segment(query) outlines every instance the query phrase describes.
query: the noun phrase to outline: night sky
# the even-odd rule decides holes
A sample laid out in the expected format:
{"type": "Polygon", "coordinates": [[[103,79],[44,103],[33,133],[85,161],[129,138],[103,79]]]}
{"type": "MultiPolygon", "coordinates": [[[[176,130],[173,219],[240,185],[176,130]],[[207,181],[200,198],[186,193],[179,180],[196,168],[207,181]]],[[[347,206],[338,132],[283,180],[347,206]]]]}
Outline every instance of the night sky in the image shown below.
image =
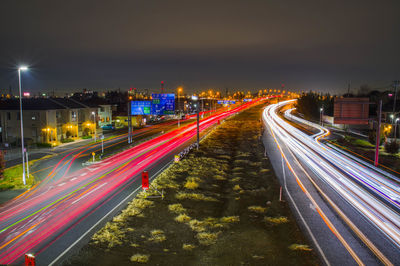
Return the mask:
{"type": "Polygon", "coordinates": [[[124,0],[34,1],[0,0],[0,91],[7,92],[10,85],[16,90],[17,86],[16,66],[23,62],[32,68],[24,75],[24,87],[33,92],[55,90],[62,92],[71,91],[77,88],[158,88],[161,80],[165,80],[166,87],[184,86],[186,90],[205,88],[251,88],[280,87],[282,83],[291,88],[331,91],[344,90],[350,80],[354,88],[364,84],[374,87],[390,86],[392,80],[400,78],[400,1],[336,1],[262,0],[224,1],[124,0]]]}

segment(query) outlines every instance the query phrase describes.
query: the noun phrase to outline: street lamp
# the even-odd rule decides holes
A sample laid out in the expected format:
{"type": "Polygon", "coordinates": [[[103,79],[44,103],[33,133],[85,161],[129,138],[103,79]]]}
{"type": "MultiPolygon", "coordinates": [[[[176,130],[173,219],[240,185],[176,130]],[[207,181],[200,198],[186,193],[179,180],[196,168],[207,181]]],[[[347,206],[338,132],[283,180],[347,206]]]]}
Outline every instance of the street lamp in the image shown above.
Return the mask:
{"type": "Polygon", "coordinates": [[[22,102],[21,83],[21,71],[25,71],[29,69],[28,68],[27,66],[20,66],[18,69],[19,90],[20,111],[20,115],[21,133],[21,144],[22,158],[23,176],[22,175],[23,180],[23,184],[26,185],[25,166],[25,161],[24,157],[25,153],[24,143],[23,124],[22,106],[22,102]]]}
{"type": "Polygon", "coordinates": [[[182,87],[179,87],[178,90],[178,106],[179,110],[178,117],[178,129],[180,126],[181,110],[180,107],[180,92],[182,92],[182,87]]]}
{"type": "Polygon", "coordinates": [[[192,100],[196,102],[195,107],[196,107],[197,115],[197,151],[199,148],[199,108],[198,97],[193,95],[192,98],[192,100]]]}
{"type": "Polygon", "coordinates": [[[96,119],[95,112],[94,111],[92,112],[94,124],[94,140],[96,143],[96,126],[97,128],[96,119]]]}
{"type": "Polygon", "coordinates": [[[395,121],[395,126],[394,124],[395,128],[394,134],[395,136],[395,143],[397,143],[397,126],[398,122],[400,119],[400,118],[396,118],[395,121]]]}
{"type": "Polygon", "coordinates": [[[323,113],[323,109],[321,106],[320,111],[320,123],[323,127],[323,117],[322,119],[323,113]]]}

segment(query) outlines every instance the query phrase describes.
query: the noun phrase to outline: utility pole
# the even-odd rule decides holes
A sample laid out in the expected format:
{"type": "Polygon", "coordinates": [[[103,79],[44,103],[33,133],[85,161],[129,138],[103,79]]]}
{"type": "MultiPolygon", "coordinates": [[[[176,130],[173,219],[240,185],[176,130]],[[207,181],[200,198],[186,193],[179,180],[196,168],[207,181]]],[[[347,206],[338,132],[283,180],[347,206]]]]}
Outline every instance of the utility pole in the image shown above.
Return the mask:
{"type": "Polygon", "coordinates": [[[399,80],[395,80],[394,83],[395,90],[394,99],[393,110],[393,114],[395,114],[396,110],[397,93],[397,89],[399,82],[399,80]]]}
{"type": "Polygon", "coordinates": [[[377,167],[379,163],[378,164],[379,158],[379,153],[380,135],[381,120],[382,104],[382,100],[379,101],[378,112],[377,126],[376,137],[376,143],[375,154],[375,158],[374,165],[377,167]]]}
{"type": "Polygon", "coordinates": [[[131,110],[130,103],[132,103],[128,100],[127,106],[128,118],[128,144],[132,143],[131,142],[131,110]]]}
{"type": "Polygon", "coordinates": [[[197,109],[197,151],[199,148],[199,105],[198,101],[196,105],[197,109]]]}

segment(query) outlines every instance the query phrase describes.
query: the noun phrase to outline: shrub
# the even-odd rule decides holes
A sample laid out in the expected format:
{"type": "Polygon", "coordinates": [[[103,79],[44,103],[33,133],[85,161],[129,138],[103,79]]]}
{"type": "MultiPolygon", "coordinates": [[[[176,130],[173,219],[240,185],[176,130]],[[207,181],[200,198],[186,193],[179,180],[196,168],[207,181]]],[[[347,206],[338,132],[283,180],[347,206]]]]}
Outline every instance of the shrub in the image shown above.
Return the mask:
{"type": "Polygon", "coordinates": [[[133,255],[130,259],[131,262],[146,263],[148,262],[150,255],[138,254],[134,254],[136,255],[133,255]]]}
{"type": "Polygon", "coordinates": [[[92,139],[92,136],[86,135],[88,136],[82,136],[82,139],[92,139]]]}
{"type": "Polygon", "coordinates": [[[36,146],[40,148],[49,148],[53,146],[49,143],[36,143],[36,146]]]}
{"type": "Polygon", "coordinates": [[[398,153],[399,149],[399,144],[395,141],[389,141],[391,142],[386,142],[384,145],[385,150],[388,154],[389,153],[393,154],[398,153]]]}
{"type": "Polygon", "coordinates": [[[67,139],[63,139],[59,142],[63,143],[67,143],[74,142],[74,140],[69,138],[65,138],[67,139]]]}

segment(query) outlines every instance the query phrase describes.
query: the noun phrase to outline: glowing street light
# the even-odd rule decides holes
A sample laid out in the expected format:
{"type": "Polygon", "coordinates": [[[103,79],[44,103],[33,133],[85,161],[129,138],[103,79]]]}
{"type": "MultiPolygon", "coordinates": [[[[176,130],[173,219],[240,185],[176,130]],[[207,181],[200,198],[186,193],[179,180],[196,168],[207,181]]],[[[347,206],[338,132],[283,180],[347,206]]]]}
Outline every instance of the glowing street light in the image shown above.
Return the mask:
{"type": "Polygon", "coordinates": [[[320,111],[320,123],[323,127],[323,109],[321,106],[320,111]]]}
{"type": "Polygon", "coordinates": [[[20,66],[18,69],[19,90],[20,111],[20,115],[21,133],[21,142],[22,158],[23,174],[22,178],[23,180],[23,184],[26,185],[25,166],[25,161],[24,157],[25,153],[24,143],[23,124],[22,104],[21,86],[21,71],[27,71],[29,67],[25,66],[20,66]]]}
{"type": "Polygon", "coordinates": [[[197,115],[197,151],[199,148],[199,110],[198,97],[194,95],[192,96],[192,100],[196,102],[195,107],[196,107],[197,115]]]}
{"type": "Polygon", "coordinates": [[[180,105],[180,91],[181,93],[183,89],[181,88],[183,87],[179,87],[177,91],[178,91],[178,109],[179,107],[178,114],[178,129],[180,126],[181,110],[180,105]]]}
{"type": "Polygon", "coordinates": [[[94,124],[94,140],[96,143],[96,120],[95,122],[96,118],[96,114],[95,116],[96,113],[94,111],[92,112],[94,124]]]}

